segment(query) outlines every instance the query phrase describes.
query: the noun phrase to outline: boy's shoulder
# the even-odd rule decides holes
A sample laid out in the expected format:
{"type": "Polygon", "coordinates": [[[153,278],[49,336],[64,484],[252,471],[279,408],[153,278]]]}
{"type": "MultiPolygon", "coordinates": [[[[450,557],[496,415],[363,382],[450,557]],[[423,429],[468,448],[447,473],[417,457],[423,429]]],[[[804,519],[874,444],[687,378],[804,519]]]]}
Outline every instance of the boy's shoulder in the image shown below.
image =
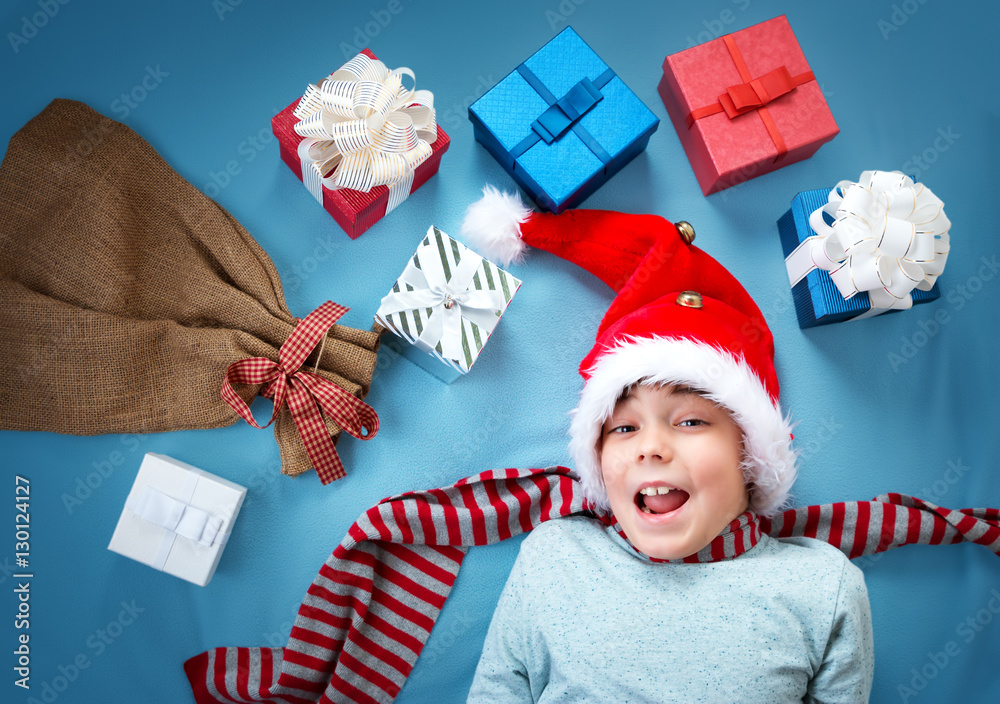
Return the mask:
{"type": "Polygon", "coordinates": [[[561,554],[573,553],[577,550],[591,550],[597,545],[603,544],[607,539],[604,533],[604,527],[599,521],[589,516],[580,515],[563,517],[546,521],[532,529],[521,545],[520,552],[524,554],[552,553],[555,549],[561,554]]]}
{"type": "Polygon", "coordinates": [[[533,528],[525,540],[525,544],[534,543],[550,543],[554,541],[565,541],[578,542],[599,534],[603,534],[603,526],[599,521],[592,517],[584,515],[573,515],[548,520],[533,528]]]}
{"type": "Polygon", "coordinates": [[[779,538],[769,537],[768,543],[783,554],[792,555],[804,559],[809,559],[838,562],[849,562],[847,556],[838,548],[826,541],[814,538],[804,537],[785,537],[779,538]]]}
{"type": "Polygon", "coordinates": [[[845,579],[852,581],[863,581],[863,572],[838,548],[823,540],[805,537],[790,537],[786,538],[769,538],[768,543],[769,552],[779,559],[797,564],[801,569],[818,573],[824,572],[832,576],[839,573],[845,579]]]}

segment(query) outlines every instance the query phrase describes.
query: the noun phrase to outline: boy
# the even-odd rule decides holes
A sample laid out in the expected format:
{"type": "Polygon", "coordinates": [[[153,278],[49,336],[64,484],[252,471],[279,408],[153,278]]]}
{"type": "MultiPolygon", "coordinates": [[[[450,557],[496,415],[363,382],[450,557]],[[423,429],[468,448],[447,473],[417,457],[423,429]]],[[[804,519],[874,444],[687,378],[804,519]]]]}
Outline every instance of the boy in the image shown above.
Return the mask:
{"type": "MultiPolygon", "coordinates": [[[[862,573],[834,546],[808,538],[773,539],[759,533],[758,515],[769,517],[785,504],[795,471],[788,424],[778,409],[771,337],[756,304],[729,273],[662,218],[578,211],[566,232],[566,216],[546,216],[507,210],[521,237],[583,265],[620,291],[599,329],[596,346],[580,367],[587,381],[571,427],[571,449],[587,501],[602,520],[580,516],[541,524],[526,538],[497,607],[469,697],[470,702],[558,701],[659,702],[814,701],[856,703],[868,700],[873,674],[873,649],[870,610],[862,573]]],[[[490,192],[476,207],[491,209],[482,222],[504,222],[504,207],[518,205],[490,192]]]]}
{"type": "Polygon", "coordinates": [[[543,523],[526,537],[494,615],[469,697],[469,702],[560,701],[716,702],[787,701],[867,702],[873,675],[873,647],[869,606],[862,573],[837,548],[811,538],[770,539],[763,534],[752,548],[733,560],[693,564],[663,563],[692,555],[754,518],[747,509],[752,500],[740,467],[742,434],[727,411],[689,387],[637,385],[627,391],[603,427],[600,452],[602,475],[611,509],[622,531],[581,516],[543,523]]]}

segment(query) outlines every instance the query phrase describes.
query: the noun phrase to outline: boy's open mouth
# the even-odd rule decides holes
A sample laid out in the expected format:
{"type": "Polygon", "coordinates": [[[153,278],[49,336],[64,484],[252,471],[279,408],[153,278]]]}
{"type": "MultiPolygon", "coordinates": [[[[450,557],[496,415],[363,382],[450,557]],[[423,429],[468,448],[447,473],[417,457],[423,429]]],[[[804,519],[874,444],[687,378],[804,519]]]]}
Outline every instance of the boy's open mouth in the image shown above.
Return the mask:
{"type": "Polygon", "coordinates": [[[634,500],[638,508],[645,513],[656,514],[663,514],[671,512],[681,507],[689,498],[689,494],[685,490],[664,486],[646,487],[637,492],[634,500]]]}

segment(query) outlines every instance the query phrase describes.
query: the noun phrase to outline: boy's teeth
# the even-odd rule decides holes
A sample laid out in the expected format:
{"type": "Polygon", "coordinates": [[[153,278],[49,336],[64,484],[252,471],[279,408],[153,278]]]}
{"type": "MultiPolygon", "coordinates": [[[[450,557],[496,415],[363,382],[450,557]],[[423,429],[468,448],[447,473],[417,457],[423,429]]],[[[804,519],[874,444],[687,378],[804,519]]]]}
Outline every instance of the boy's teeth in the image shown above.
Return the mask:
{"type": "Polygon", "coordinates": [[[661,487],[647,487],[640,490],[640,493],[648,496],[660,494],[668,494],[674,488],[672,487],[659,486],[661,487]]]}

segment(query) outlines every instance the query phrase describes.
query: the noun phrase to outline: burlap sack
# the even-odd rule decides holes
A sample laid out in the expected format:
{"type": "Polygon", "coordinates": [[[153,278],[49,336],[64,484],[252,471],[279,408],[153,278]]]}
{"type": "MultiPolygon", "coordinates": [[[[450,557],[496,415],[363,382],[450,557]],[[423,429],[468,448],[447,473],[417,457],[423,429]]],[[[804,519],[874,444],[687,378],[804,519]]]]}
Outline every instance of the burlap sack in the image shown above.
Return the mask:
{"type": "MultiPolygon", "coordinates": [[[[295,318],[286,307],[277,270],[265,252],[233,217],[175,173],[149,144],[128,128],[75,101],[55,100],[13,137],[0,169],[0,428],[77,434],[134,433],[227,426],[240,418],[219,396],[227,366],[241,359],[257,356],[277,360],[278,350],[294,328],[295,318]]],[[[378,333],[334,325],[324,343],[318,373],[360,399],[367,395],[376,360],[378,333]]],[[[310,462],[287,407],[274,424],[284,473],[294,475],[309,470],[310,462]]],[[[261,389],[242,386],[238,392],[247,402],[261,389]]],[[[329,432],[336,438],[341,429],[327,420],[329,432]]],[[[311,371],[316,361],[317,349],[305,363],[311,371]]]]}

